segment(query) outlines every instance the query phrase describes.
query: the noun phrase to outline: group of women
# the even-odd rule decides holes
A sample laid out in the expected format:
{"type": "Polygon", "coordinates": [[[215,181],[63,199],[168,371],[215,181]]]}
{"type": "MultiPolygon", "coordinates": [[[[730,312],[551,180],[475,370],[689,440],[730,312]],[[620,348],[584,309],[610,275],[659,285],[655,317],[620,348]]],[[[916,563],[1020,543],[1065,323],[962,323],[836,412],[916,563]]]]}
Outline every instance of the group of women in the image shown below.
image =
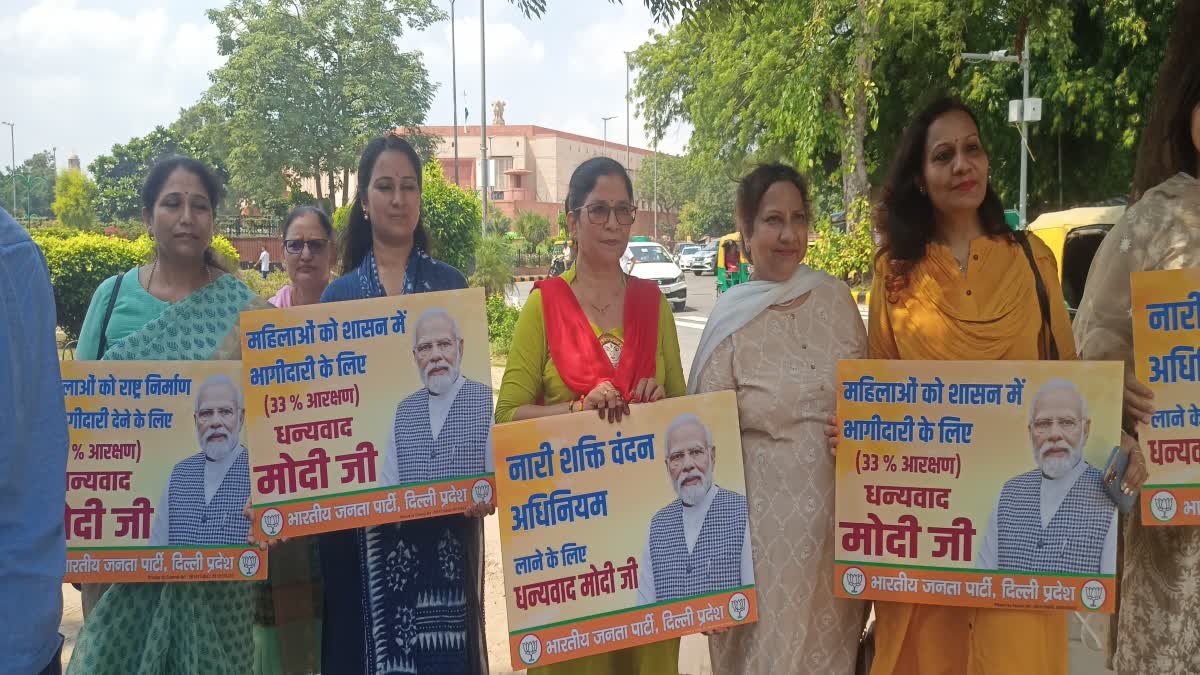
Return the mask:
{"type": "MultiPolygon", "coordinates": [[[[618,162],[601,156],[584,162],[571,177],[565,207],[576,263],[562,275],[539,283],[521,311],[494,415],[498,423],[588,410],[611,422],[636,413],[636,404],[692,393],[734,389],[738,396],[760,622],[711,635],[709,643],[715,673],[854,674],[869,605],[832,596],[836,365],[839,359],[1118,359],[1132,363],[1129,272],[1200,265],[1200,73],[1191,74],[1171,136],[1163,142],[1177,172],[1141,198],[1101,246],[1073,334],[1052,254],[1036,237],[1010,231],[989,180],[988,154],[972,111],[951,98],[935,102],[913,120],[890,168],[876,220],[881,236],[867,330],[844,283],[803,265],[812,213],[806,180],[787,165],[764,165],[750,172],[738,186],[736,212],[743,256],[753,267],[752,280],[725,293],[714,308],[686,380],[671,309],[654,284],[627,275],[620,264],[637,214],[630,176],[618,162]]],[[[284,543],[272,556],[268,584],[134,584],[88,589],[88,614],[69,673],[487,673],[483,612],[483,546],[479,513],[340,532],[284,543]],[[450,546],[465,561],[450,578],[436,566],[436,550],[450,546]],[[396,555],[415,559],[414,565],[395,566],[396,555]]],[[[81,359],[238,359],[238,312],[264,305],[210,251],[219,187],[205,166],[177,157],[157,164],[143,187],[144,220],[156,243],[156,261],[107,281],[97,290],[80,339],[81,359]]],[[[456,289],[467,285],[461,272],[432,258],[430,235],[421,217],[421,159],[402,138],[390,135],[373,140],[363,153],[350,223],[337,253],[328,217],[307,207],[290,214],[283,235],[291,285],[271,301],[284,306],[456,289]],[[338,256],[346,273],[329,282],[338,256]]],[[[875,603],[875,675],[1066,674],[1068,621],[1064,613],[875,603]]],[[[1200,590],[1192,580],[1200,562],[1200,532],[1183,528],[1142,528],[1135,513],[1124,525],[1120,618],[1115,624],[1115,668],[1124,675],[1200,672],[1200,590]]],[[[678,672],[679,642],[674,640],[588,657],[531,672],[593,675],[658,675],[678,672]]],[[[1136,489],[1146,474],[1135,432],[1154,404],[1128,372],[1124,448],[1132,457],[1123,488],[1136,489]]]]}

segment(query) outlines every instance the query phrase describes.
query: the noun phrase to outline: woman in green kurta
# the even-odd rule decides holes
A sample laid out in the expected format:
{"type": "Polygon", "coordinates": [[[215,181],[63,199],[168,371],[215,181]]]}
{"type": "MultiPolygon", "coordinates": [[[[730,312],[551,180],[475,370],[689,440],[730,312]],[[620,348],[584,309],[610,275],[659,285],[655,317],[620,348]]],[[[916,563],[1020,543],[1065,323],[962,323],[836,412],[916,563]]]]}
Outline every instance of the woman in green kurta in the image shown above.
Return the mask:
{"type": "MultiPolygon", "coordinates": [[[[162,160],[152,169],[143,188],[143,219],[155,241],[156,257],[153,263],[110,278],[97,289],[86,317],[77,354],[80,359],[129,360],[236,360],[240,358],[239,312],[269,307],[232,274],[226,273],[212,252],[213,214],[220,197],[219,183],[207,168],[191,158],[175,157],[162,160]]],[[[204,583],[145,583],[84,586],[86,619],[68,669],[69,675],[243,675],[251,670],[252,656],[253,584],[208,582],[204,583]]]]}
{"type": "MultiPolygon", "coordinates": [[[[608,158],[595,158],[583,163],[571,177],[566,205],[568,226],[577,242],[577,263],[561,276],[541,283],[527,300],[517,324],[496,408],[497,423],[590,410],[613,422],[629,412],[629,403],[649,402],[686,393],[675,325],[668,302],[653,283],[624,275],[618,262],[626,248],[635,214],[631,182],[623,166],[608,158]]],[[[678,673],[679,640],[674,639],[529,670],[534,675],[661,675],[678,673]]]]}

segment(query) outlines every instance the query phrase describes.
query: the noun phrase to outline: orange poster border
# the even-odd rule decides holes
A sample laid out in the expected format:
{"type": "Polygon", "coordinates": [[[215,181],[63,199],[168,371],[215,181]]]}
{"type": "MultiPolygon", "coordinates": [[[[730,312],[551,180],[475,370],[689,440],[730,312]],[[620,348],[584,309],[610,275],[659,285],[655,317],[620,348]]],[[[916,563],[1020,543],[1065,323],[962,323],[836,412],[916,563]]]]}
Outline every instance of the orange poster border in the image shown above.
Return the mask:
{"type": "Polygon", "coordinates": [[[1140,505],[1142,525],[1155,527],[1174,526],[1200,526],[1200,485],[1188,484],[1146,484],[1141,489],[1140,505]],[[1165,500],[1156,512],[1154,501],[1157,499],[1165,500]],[[1159,512],[1170,512],[1167,518],[1160,517],[1159,512]]]}
{"type": "Polygon", "coordinates": [[[1116,603],[1116,575],[1094,575],[1036,574],[998,571],[964,570],[897,565],[870,562],[835,560],[834,582],[835,596],[843,598],[947,606],[1017,609],[1086,611],[1107,614],[1114,614],[1116,603]],[[879,576],[898,577],[902,573],[907,580],[957,582],[964,584],[958,596],[934,595],[925,592],[887,591],[872,588],[872,580],[879,576]],[[1023,586],[1037,580],[1039,601],[1035,602],[1018,598],[1002,598],[1002,588],[1006,579],[1023,586]],[[992,598],[973,597],[965,589],[966,582],[980,582],[985,578],[992,578],[992,598]],[[1102,602],[1097,607],[1090,607],[1083,603],[1083,587],[1098,582],[1104,590],[1102,602]],[[1047,600],[1043,589],[1060,584],[1073,591],[1074,600],[1047,600]],[[863,590],[853,594],[848,590],[844,581],[846,572],[855,568],[864,575],[862,582],[863,590]]]}
{"type": "Polygon", "coordinates": [[[496,505],[496,481],[494,472],[476,475],[407,485],[366,489],[358,491],[251,505],[253,516],[252,528],[257,539],[267,541],[447,515],[461,515],[473,503],[496,505]],[[443,503],[446,493],[453,491],[465,491],[465,500],[443,503]],[[322,517],[316,522],[302,522],[307,519],[299,514],[314,514],[320,508],[322,517]],[[482,483],[488,485],[486,498],[476,502],[473,496],[476,490],[483,491],[482,483]],[[428,499],[432,491],[435,502],[433,506],[426,506],[423,500],[419,505],[408,497],[428,499]],[[278,516],[279,528],[268,531],[263,524],[278,516]],[[338,507],[358,506],[357,514],[345,510],[339,516],[338,507]],[[389,503],[396,510],[390,511],[376,506],[376,502],[389,503]],[[361,514],[364,507],[367,513],[361,514]]]}
{"type": "Polygon", "coordinates": [[[519,671],[536,666],[540,667],[593,655],[681,637],[686,635],[757,622],[758,618],[757,596],[755,586],[746,586],[674,601],[667,601],[526,629],[511,631],[508,638],[513,669],[519,671]],[[731,603],[739,594],[745,601],[745,614],[740,620],[729,616],[731,603]],[[573,637],[577,646],[569,651],[550,654],[551,644],[559,640],[570,641],[573,637]],[[605,639],[600,645],[592,642],[611,629],[617,630],[626,628],[626,638],[605,639]],[[648,634],[634,635],[634,624],[643,624],[650,619],[653,626],[648,634]],[[523,659],[523,644],[528,641],[530,650],[536,644],[537,657],[530,661],[523,659]],[[662,622],[668,613],[682,624],[668,630],[662,622]],[[701,612],[711,616],[719,609],[721,618],[700,622],[701,612]]]}
{"type": "Polygon", "coordinates": [[[64,583],[146,583],[161,582],[260,581],[268,578],[267,553],[256,546],[240,546],[91,548],[86,547],[67,550],[67,572],[64,577],[64,583]],[[227,570],[209,570],[207,565],[200,571],[176,569],[174,561],[178,555],[184,560],[201,555],[206,563],[212,557],[219,555],[233,559],[232,568],[227,570]],[[104,570],[105,560],[136,561],[135,571],[104,570]],[[240,563],[246,554],[253,554],[257,561],[254,575],[248,576],[240,571],[240,563]],[[162,572],[144,571],[142,561],[157,559],[161,555],[162,572]],[[72,562],[90,562],[95,571],[72,571],[72,562]]]}

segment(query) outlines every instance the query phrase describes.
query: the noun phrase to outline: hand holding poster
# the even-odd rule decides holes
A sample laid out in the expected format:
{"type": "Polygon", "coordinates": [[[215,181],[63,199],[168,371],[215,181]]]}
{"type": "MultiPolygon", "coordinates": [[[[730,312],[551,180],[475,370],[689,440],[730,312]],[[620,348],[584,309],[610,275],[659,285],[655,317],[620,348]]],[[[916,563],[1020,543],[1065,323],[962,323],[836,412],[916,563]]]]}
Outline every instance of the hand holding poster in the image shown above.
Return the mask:
{"type": "Polygon", "coordinates": [[[266,578],[265,553],[246,544],[251,523],[245,514],[250,492],[247,450],[240,439],[245,415],[239,362],[131,362],[65,361],[62,368],[70,442],[65,513],[68,556],[66,582],[223,581],[266,578]]]}
{"type": "Polygon", "coordinates": [[[489,352],[481,288],[243,313],[241,320],[250,445],[250,460],[256,536],[268,540],[467,511],[470,506],[493,503],[491,439],[492,405],[489,352]]]}
{"type": "Polygon", "coordinates": [[[1139,441],[1147,459],[1148,479],[1142,489],[1142,523],[1146,525],[1200,525],[1200,366],[1200,269],[1134,272],[1131,277],[1136,376],[1154,392],[1155,411],[1149,426],[1140,428],[1139,441]]]}
{"type": "Polygon", "coordinates": [[[621,423],[609,424],[590,412],[534,419],[495,426],[501,534],[513,668],[545,665],[757,620],[745,485],[735,396],[731,391],[638,405],[621,423]]]}
{"type": "Polygon", "coordinates": [[[1105,490],[1101,474],[1120,436],[1121,364],[1101,362],[983,362],[841,361],[838,366],[841,437],[837,452],[836,543],[836,590],[843,597],[957,606],[1114,611],[1117,509],[1105,490]]]}

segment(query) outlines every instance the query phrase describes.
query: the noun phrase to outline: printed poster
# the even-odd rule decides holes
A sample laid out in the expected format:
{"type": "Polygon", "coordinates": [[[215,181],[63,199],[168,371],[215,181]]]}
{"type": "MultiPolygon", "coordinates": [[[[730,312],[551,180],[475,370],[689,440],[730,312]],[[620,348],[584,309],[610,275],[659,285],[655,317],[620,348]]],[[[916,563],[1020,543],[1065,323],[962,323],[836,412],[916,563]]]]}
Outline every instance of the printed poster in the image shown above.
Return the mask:
{"type": "Polygon", "coordinates": [[[264,539],[290,537],[447,514],[462,514],[472,505],[493,503],[494,489],[490,432],[493,414],[488,337],[482,289],[466,289],[242,313],[241,319],[255,534],[264,539]]]}
{"type": "Polygon", "coordinates": [[[1149,476],[1141,491],[1142,524],[1149,525],[1200,525],[1200,368],[1200,269],[1133,272],[1131,278],[1136,376],[1155,393],[1155,410],[1150,426],[1139,428],[1139,440],[1146,459],[1149,476]]]}
{"type": "Polygon", "coordinates": [[[245,410],[240,362],[145,362],[65,361],[61,363],[70,443],[64,517],[67,545],[66,582],[141,582],[258,580],[267,577],[266,552],[246,544],[251,522],[246,514],[250,493],[248,454],[244,439],[245,410]]]}
{"type": "Polygon", "coordinates": [[[502,552],[513,667],[518,670],[757,621],[745,483],[735,394],[723,392],[633,406],[631,415],[612,425],[590,411],[496,425],[495,436],[502,552]]]}
{"type": "Polygon", "coordinates": [[[940,605],[1112,612],[1115,605],[1117,510],[1102,481],[1111,452],[1119,445],[1122,365],[1114,362],[840,361],[839,366],[838,419],[842,431],[837,456],[835,589],[843,597],[940,605]]]}

